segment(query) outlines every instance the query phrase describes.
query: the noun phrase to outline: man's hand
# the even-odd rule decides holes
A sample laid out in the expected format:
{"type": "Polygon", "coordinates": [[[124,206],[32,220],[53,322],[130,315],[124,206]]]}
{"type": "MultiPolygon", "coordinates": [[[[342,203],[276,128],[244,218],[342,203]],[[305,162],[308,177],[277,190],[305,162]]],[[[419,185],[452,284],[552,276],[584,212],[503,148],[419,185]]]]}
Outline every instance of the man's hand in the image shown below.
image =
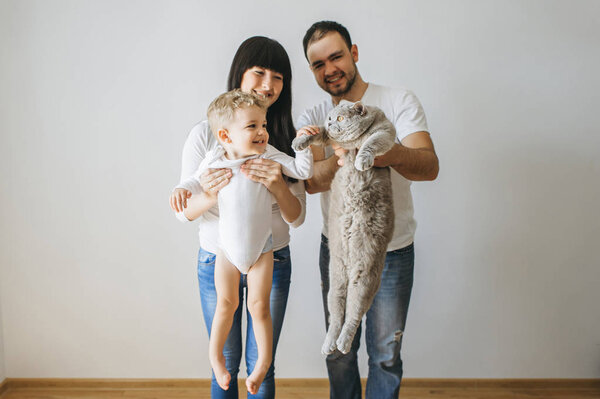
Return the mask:
{"type": "MultiPolygon", "coordinates": [[[[397,147],[397,143],[389,151],[375,158],[373,166],[376,167],[385,167],[394,165],[395,161],[397,161],[398,154],[397,147]]],[[[331,145],[339,159],[337,160],[338,165],[343,166],[344,164],[344,155],[348,153],[348,150],[343,148],[336,144],[331,145]]]]}
{"type": "Polygon", "coordinates": [[[344,165],[344,158],[345,156],[348,152],[348,150],[341,147],[337,144],[336,143],[332,143],[332,147],[334,150],[335,154],[338,158],[337,163],[340,167],[344,165]]]}

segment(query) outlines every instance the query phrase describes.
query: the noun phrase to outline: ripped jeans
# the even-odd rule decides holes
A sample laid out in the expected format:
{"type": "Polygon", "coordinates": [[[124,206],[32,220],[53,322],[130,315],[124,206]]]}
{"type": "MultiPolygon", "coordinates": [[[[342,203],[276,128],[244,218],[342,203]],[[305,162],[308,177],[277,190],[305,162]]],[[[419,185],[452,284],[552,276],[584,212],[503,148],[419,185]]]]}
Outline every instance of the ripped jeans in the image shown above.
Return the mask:
{"type": "MultiPolygon", "coordinates": [[[[366,316],[366,341],[369,369],[366,390],[366,399],[387,399],[398,398],[403,371],[400,353],[403,333],[405,326],[413,282],[414,258],[414,247],[412,243],[408,246],[394,251],[387,252],[381,285],[366,316]]],[[[361,385],[357,359],[357,352],[359,348],[362,325],[358,329],[350,352],[344,355],[337,351],[326,357],[330,386],[330,399],[361,399],[361,385]]],[[[329,256],[328,239],[322,235],[319,261],[321,276],[323,301],[327,328],[328,322],[327,294],[329,289],[329,256]]]]}

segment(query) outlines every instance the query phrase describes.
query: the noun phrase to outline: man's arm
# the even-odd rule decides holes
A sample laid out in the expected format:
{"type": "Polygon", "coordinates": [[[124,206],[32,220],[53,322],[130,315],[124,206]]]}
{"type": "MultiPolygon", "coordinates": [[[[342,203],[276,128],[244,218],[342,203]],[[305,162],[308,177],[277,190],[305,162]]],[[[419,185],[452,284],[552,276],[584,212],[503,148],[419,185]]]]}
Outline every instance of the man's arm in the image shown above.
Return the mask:
{"type": "Polygon", "coordinates": [[[375,158],[374,166],[382,167],[389,166],[393,168],[406,179],[414,181],[431,181],[437,178],[439,170],[439,161],[437,156],[429,133],[424,131],[420,131],[411,134],[402,139],[401,144],[395,144],[391,150],[384,154],[375,158]]]}
{"type": "Polygon", "coordinates": [[[313,174],[312,178],[305,181],[306,192],[313,194],[329,190],[332,181],[339,167],[337,163],[338,158],[335,154],[325,160],[325,154],[324,147],[320,146],[311,146],[314,161],[313,168],[313,174]]]}

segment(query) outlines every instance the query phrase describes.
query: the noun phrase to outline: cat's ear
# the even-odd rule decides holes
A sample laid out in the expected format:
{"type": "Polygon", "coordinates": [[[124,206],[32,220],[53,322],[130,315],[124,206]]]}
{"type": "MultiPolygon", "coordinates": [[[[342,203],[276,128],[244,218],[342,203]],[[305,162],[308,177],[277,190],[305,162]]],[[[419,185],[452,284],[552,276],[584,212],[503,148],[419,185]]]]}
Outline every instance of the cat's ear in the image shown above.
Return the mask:
{"type": "Polygon", "coordinates": [[[358,114],[362,116],[365,115],[367,111],[365,106],[359,101],[354,104],[353,108],[358,114]]]}

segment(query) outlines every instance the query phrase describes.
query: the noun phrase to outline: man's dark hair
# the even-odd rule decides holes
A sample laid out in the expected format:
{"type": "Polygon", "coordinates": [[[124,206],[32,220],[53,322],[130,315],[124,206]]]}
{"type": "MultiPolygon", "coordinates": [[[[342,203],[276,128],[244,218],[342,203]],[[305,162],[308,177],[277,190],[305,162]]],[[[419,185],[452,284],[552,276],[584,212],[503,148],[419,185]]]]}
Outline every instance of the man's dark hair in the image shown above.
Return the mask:
{"type": "Polygon", "coordinates": [[[307,53],[307,49],[309,44],[320,39],[325,35],[330,32],[338,32],[347,44],[349,51],[352,46],[350,35],[347,29],[342,25],[336,22],[332,21],[320,21],[313,24],[307,31],[303,39],[303,45],[305,57],[308,61],[307,53]]]}

